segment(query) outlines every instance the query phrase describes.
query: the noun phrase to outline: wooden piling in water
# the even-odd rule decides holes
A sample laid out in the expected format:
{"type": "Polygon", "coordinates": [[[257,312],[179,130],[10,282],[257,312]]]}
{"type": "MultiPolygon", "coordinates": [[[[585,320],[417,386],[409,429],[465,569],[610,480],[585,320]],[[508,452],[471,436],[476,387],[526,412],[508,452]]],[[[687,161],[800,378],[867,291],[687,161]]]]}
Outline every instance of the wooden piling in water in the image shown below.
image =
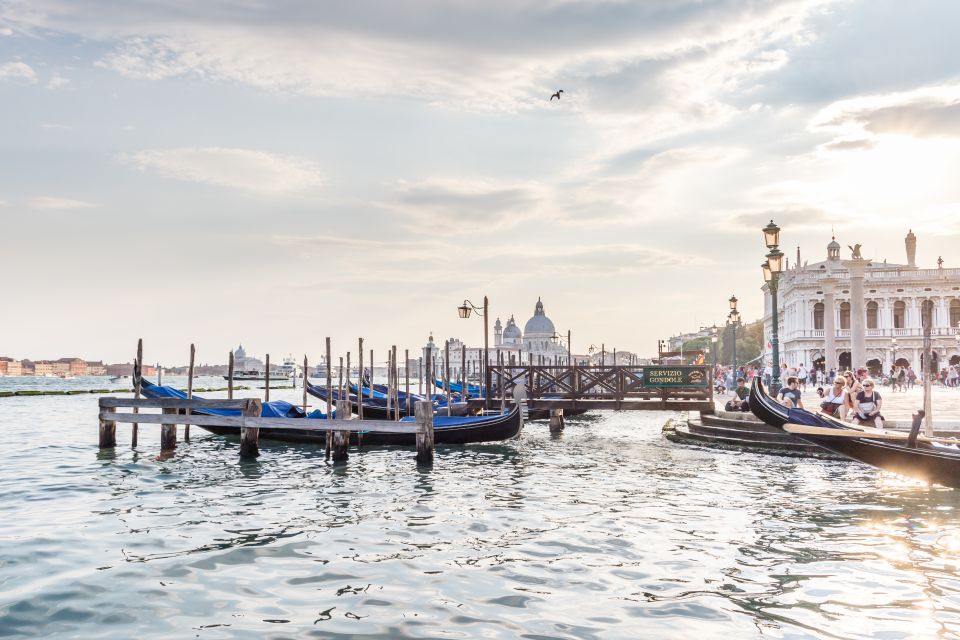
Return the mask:
{"type": "MultiPolygon", "coordinates": [[[[173,451],[176,447],[176,440],[177,428],[176,424],[161,424],[161,452],[166,452],[173,451]]],[[[173,408],[163,408],[161,413],[168,414],[177,414],[177,409],[173,408]]]]}
{"type": "Polygon", "coordinates": [[[407,416],[411,415],[410,398],[410,378],[409,355],[409,349],[405,349],[405,407],[407,416]]]}
{"type": "MultiPolygon", "coordinates": [[[[255,458],[259,456],[259,449],[258,445],[259,433],[259,428],[243,426],[241,430],[240,458],[255,458]]],[[[262,410],[262,404],[260,400],[255,398],[247,399],[247,403],[242,412],[244,417],[260,417],[262,410]]]]}
{"type": "MultiPolygon", "coordinates": [[[[304,378],[302,388],[302,407],[304,412],[307,413],[308,403],[307,385],[308,369],[308,357],[304,354],[303,367],[303,374],[304,378]]],[[[293,374],[295,379],[296,377],[295,365],[293,374]]]]}
{"type": "Polygon", "coordinates": [[[418,401],[415,406],[415,412],[418,428],[416,438],[416,445],[417,449],[416,460],[418,465],[423,465],[428,466],[433,464],[434,439],[433,410],[432,402],[427,400],[422,401],[418,401]]]}
{"type": "MultiPolygon", "coordinates": [[[[327,420],[332,420],[332,393],[331,348],[331,342],[329,337],[326,337],[326,389],[327,393],[326,404],[326,410],[327,420]]],[[[332,433],[328,430],[325,437],[325,457],[328,461],[331,453],[332,439],[332,433]]]]}
{"type": "MultiPolygon", "coordinates": [[[[348,459],[349,431],[337,431],[328,432],[329,436],[330,448],[332,451],[332,459],[334,463],[343,463],[348,459]]],[[[342,394],[337,404],[337,421],[344,421],[349,420],[351,416],[349,393],[347,393],[347,397],[344,403],[344,397],[342,394]]],[[[343,359],[341,358],[341,372],[343,359]]],[[[343,391],[341,383],[341,393],[343,391]]]]}
{"type": "Polygon", "coordinates": [[[396,345],[392,345],[391,350],[391,371],[393,375],[393,395],[395,411],[394,412],[395,421],[400,419],[399,395],[399,368],[397,362],[397,358],[396,345]]]}
{"type": "MultiPolygon", "coordinates": [[[[116,448],[116,422],[111,420],[100,418],[99,423],[99,449],[116,448]]],[[[116,413],[116,407],[103,408],[102,412],[116,413]]]]}
{"type": "Polygon", "coordinates": [[[370,357],[370,366],[371,370],[370,375],[370,383],[368,391],[368,398],[373,398],[373,385],[375,372],[374,371],[374,350],[370,349],[369,353],[370,357]]]}
{"type": "Polygon", "coordinates": [[[266,354],[265,373],[265,384],[264,403],[269,402],[270,390],[270,357],[269,353],[266,354]]]}
{"type": "Polygon", "coordinates": [[[228,363],[228,399],[233,399],[234,385],[234,354],[232,350],[229,352],[228,363]]]}
{"type": "Polygon", "coordinates": [[[550,412],[549,429],[551,433],[558,433],[564,430],[565,425],[564,420],[564,414],[563,409],[551,409],[550,412]]]}
{"type": "MultiPolygon", "coordinates": [[[[358,419],[363,421],[363,391],[365,383],[364,381],[363,358],[363,339],[361,336],[358,340],[358,356],[359,362],[358,366],[360,381],[359,385],[358,404],[357,410],[358,412],[358,419]]],[[[371,370],[370,383],[372,386],[372,361],[371,364],[371,370]]]]}
{"type": "MultiPolygon", "coordinates": [[[[195,345],[191,342],[190,349],[187,388],[187,398],[192,400],[195,357],[195,345]]],[[[185,442],[190,442],[190,423],[185,424],[184,437],[185,442]]],[[[186,413],[187,417],[191,415],[191,409],[187,408],[186,413]]]]}
{"type": "Polygon", "coordinates": [[[452,415],[451,410],[451,400],[452,402],[450,383],[450,358],[449,349],[450,341],[448,338],[445,342],[444,355],[444,373],[443,380],[447,403],[447,413],[448,417],[452,415]]]}
{"type": "MultiPolygon", "coordinates": [[[[135,368],[137,373],[135,377],[134,396],[135,399],[140,399],[141,393],[141,388],[143,348],[143,341],[141,337],[138,341],[135,364],[135,368]]],[[[131,447],[136,449],[138,442],[138,423],[132,423],[131,447]]],[[[138,407],[134,407],[133,413],[139,413],[138,407]]]]}

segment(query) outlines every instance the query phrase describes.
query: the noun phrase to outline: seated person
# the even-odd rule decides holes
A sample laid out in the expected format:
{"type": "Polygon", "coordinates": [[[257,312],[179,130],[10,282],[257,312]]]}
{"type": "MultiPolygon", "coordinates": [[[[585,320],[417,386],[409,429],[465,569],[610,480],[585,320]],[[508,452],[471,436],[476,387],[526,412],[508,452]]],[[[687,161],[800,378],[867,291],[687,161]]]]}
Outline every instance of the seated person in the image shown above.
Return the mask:
{"type": "Polygon", "coordinates": [[[855,424],[859,424],[875,426],[880,429],[883,429],[883,417],[880,413],[882,403],[882,399],[879,393],[875,391],[875,383],[872,379],[867,379],[862,382],[863,390],[857,393],[854,398],[854,415],[852,421],[855,424]]]}
{"type": "Polygon", "coordinates": [[[740,411],[742,412],[749,411],[749,403],[747,399],[749,395],[749,389],[746,387],[744,378],[737,379],[737,386],[733,389],[734,397],[729,400],[725,406],[725,411],[740,411]]]}
{"type": "Polygon", "coordinates": [[[781,389],[779,393],[780,402],[789,408],[803,408],[801,400],[801,393],[799,389],[799,382],[798,378],[794,376],[790,376],[787,380],[787,386],[781,389]]]}
{"type": "Polygon", "coordinates": [[[843,378],[839,377],[834,381],[831,389],[827,390],[820,405],[822,411],[830,416],[844,419],[844,411],[846,400],[846,387],[843,378]]]}

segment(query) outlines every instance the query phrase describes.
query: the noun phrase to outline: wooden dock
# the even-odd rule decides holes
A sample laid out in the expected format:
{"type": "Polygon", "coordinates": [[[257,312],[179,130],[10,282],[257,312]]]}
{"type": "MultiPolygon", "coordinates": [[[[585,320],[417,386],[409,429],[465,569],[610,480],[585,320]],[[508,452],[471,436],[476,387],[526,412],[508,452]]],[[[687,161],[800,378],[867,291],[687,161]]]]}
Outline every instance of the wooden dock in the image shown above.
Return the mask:
{"type": "MultiPolygon", "coordinates": [[[[324,420],[301,418],[261,418],[262,402],[257,398],[237,399],[192,399],[170,398],[154,399],[102,397],[99,402],[99,448],[104,449],[117,447],[116,423],[147,424],[160,424],[160,452],[173,452],[177,445],[177,425],[188,425],[238,428],[240,432],[240,457],[253,458],[259,456],[259,443],[260,429],[278,429],[306,431],[331,434],[333,462],[342,462],[348,459],[347,449],[350,431],[377,431],[383,433],[416,434],[418,464],[431,464],[433,459],[434,437],[432,402],[426,401],[416,403],[416,422],[352,420],[347,412],[338,412],[340,419],[324,420]],[[226,410],[239,411],[239,415],[198,415],[195,411],[226,410]],[[142,413],[140,409],[159,409],[161,413],[142,413]],[[118,412],[117,409],[132,409],[132,412],[118,412]]],[[[135,447],[136,430],[131,430],[132,442],[135,447]]]]}
{"type": "MultiPolygon", "coordinates": [[[[663,410],[714,412],[712,369],[706,366],[594,365],[590,366],[522,365],[491,365],[488,371],[489,404],[496,405],[512,401],[520,393],[529,409],[568,410],[663,410]]],[[[488,404],[485,399],[470,399],[471,406],[480,407],[488,404]]]]}

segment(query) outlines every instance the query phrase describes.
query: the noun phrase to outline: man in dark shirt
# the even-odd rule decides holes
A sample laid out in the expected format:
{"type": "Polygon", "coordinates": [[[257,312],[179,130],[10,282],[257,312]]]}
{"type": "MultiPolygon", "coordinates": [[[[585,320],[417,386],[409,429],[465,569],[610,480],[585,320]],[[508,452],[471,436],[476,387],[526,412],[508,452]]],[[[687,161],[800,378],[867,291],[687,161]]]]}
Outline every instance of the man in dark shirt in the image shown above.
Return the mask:
{"type": "Polygon", "coordinates": [[[801,393],[799,389],[799,380],[792,376],[787,379],[787,386],[781,389],[779,394],[781,403],[788,407],[804,408],[801,401],[801,393]]]}
{"type": "Polygon", "coordinates": [[[736,388],[733,389],[734,397],[729,400],[725,406],[725,410],[730,411],[749,411],[749,402],[746,400],[749,395],[749,389],[746,387],[744,378],[738,378],[736,388]]]}

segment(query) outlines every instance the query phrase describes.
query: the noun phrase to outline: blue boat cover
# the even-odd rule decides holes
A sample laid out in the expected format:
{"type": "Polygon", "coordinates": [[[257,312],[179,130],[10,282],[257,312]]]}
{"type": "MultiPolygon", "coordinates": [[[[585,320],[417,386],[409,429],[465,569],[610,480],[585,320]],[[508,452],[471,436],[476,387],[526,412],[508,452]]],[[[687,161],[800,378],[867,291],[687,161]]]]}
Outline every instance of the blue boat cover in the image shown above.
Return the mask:
{"type": "MultiPolygon", "coordinates": [[[[326,419],[326,415],[319,410],[315,410],[307,414],[300,408],[285,401],[280,400],[267,402],[262,405],[261,417],[270,418],[293,418],[326,419]]],[[[172,398],[187,399],[187,393],[168,386],[159,386],[147,381],[142,381],[141,392],[149,398],[172,398]]],[[[232,416],[240,416],[242,411],[233,409],[204,409],[195,411],[207,415],[232,416]]],[[[204,399],[199,396],[194,396],[194,399],[204,399]]],[[[334,409],[333,415],[334,419],[337,412],[334,409]]]]}

